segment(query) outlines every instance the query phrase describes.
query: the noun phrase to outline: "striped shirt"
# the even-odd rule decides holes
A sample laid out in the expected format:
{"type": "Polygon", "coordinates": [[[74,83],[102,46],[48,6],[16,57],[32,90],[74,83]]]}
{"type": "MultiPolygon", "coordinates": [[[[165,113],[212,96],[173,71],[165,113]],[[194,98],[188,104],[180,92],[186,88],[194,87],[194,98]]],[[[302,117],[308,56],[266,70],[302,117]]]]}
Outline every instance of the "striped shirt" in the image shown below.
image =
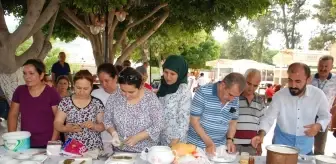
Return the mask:
{"type": "MultiPolygon", "coordinates": [[[[200,124],[205,131],[208,136],[210,137],[217,147],[226,144],[226,134],[228,130],[230,120],[238,120],[239,97],[236,97],[231,101],[225,104],[222,104],[217,95],[217,86],[219,83],[210,84],[200,87],[197,91],[192,102],[191,109],[191,116],[196,116],[200,117],[200,124]]],[[[202,139],[201,139],[192,126],[189,127],[188,134],[188,142],[193,144],[201,148],[205,148],[206,146],[202,139]]]]}
{"type": "Polygon", "coordinates": [[[263,100],[259,95],[255,94],[254,98],[252,100],[250,104],[247,99],[247,98],[241,95],[240,97],[239,104],[239,116],[237,124],[237,130],[235,136],[234,143],[237,144],[249,144],[251,143],[251,139],[257,135],[257,131],[259,130],[259,118],[262,116],[264,108],[265,108],[263,100]]]}

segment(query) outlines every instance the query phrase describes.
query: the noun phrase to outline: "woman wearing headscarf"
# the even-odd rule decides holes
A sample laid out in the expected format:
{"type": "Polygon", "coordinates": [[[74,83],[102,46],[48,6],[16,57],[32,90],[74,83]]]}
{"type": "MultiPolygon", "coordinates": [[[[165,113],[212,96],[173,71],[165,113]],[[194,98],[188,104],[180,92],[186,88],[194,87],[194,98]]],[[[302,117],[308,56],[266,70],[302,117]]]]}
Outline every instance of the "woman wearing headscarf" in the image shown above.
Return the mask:
{"type": "Polygon", "coordinates": [[[190,110],[191,100],[191,93],[188,87],[188,82],[187,78],[188,72],[188,65],[182,56],[172,55],[168,57],[163,65],[163,75],[161,79],[161,84],[157,94],[161,103],[164,107],[165,117],[165,126],[162,131],[160,137],[160,145],[172,145],[179,142],[187,142],[187,133],[189,125],[190,110]]]}

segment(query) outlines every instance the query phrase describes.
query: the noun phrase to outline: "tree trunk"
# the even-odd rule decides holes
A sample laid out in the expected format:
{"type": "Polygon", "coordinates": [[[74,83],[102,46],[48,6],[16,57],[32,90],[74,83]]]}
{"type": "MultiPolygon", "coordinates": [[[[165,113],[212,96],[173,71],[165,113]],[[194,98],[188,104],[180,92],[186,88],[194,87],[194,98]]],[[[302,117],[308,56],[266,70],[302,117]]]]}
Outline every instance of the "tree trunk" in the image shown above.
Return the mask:
{"type": "MultiPolygon", "coordinates": [[[[16,72],[9,74],[4,73],[0,73],[0,84],[1,88],[5,95],[9,104],[10,104],[13,96],[13,94],[17,86],[21,85],[25,83],[23,79],[22,68],[21,66],[16,72]]],[[[17,130],[21,130],[21,122],[20,115],[18,119],[17,130]]]]}
{"type": "Polygon", "coordinates": [[[284,35],[285,39],[285,44],[287,49],[290,48],[288,32],[287,26],[288,22],[286,14],[286,6],[285,4],[281,4],[282,14],[282,19],[283,27],[282,31],[284,35]]]}
{"type": "Polygon", "coordinates": [[[260,40],[259,46],[259,50],[257,58],[258,62],[262,62],[262,56],[264,46],[263,48],[263,46],[265,38],[265,36],[263,35],[261,35],[260,40]]]}
{"type": "Polygon", "coordinates": [[[147,43],[148,42],[144,43],[141,47],[141,52],[142,62],[147,62],[150,60],[148,58],[150,55],[149,49],[147,43]]]}

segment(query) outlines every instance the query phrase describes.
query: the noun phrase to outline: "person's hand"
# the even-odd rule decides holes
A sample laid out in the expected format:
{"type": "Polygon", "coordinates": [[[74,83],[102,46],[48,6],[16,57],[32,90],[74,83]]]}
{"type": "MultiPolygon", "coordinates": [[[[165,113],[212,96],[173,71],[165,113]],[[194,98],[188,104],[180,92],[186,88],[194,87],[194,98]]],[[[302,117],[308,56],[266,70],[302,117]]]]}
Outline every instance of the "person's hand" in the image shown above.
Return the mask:
{"type": "Polygon", "coordinates": [[[68,123],[65,125],[66,132],[73,132],[71,133],[81,132],[82,130],[82,129],[78,124],[68,123]]]}
{"type": "Polygon", "coordinates": [[[81,124],[81,126],[85,128],[92,129],[94,129],[95,123],[94,123],[91,121],[87,121],[81,124]]]}
{"type": "Polygon", "coordinates": [[[121,145],[121,141],[120,140],[117,132],[115,131],[114,131],[111,136],[112,136],[112,144],[113,146],[118,147],[121,145]]]}
{"type": "Polygon", "coordinates": [[[263,142],[263,137],[262,137],[259,135],[256,136],[251,139],[251,145],[255,148],[257,149],[259,145],[261,145],[263,142]]]}
{"type": "Polygon", "coordinates": [[[322,128],[321,124],[317,123],[313,124],[312,124],[304,126],[305,129],[306,127],[306,130],[304,132],[307,136],[312,137],[316,136],[318,133],[322,128]]]}
{"type": "Polygon", "coordinates": [[[206,145],[206,150],[205,148],[206,153],[210,156],[215,156],[216,154],[216,147],[214,143],[213,142],[211,143],[206,145]]]}
{"type": "Polygon", "coordinates": [[[125,144],[131,147],[135,146],[140,140],[138,136],[136,135],[128,137],[125,141],[125,144]]]}
{"type": "Polygon", "coordinates": [[[227,149],[228,153],[235,153],[236,151],[236,147],[233,142],[232,140],[227,140],[227,149]]]}

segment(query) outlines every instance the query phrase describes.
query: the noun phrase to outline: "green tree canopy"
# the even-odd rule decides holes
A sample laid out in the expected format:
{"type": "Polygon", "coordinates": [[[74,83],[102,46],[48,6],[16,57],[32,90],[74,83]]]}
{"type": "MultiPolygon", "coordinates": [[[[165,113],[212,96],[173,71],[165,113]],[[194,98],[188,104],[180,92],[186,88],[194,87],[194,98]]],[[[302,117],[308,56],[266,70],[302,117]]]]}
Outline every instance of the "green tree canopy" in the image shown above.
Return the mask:
{"type": "MultiPolygon", "coordinates": [[[[223,1],[216,1],[212,0],[202,1],[178,0],[107,0],[73,0],[69,1],[49,0],[55,3],[61,2],[60,12],[56,20],[53,36],[69,42],[76,37],[80,36],[90,40],[97,65],[103,61],[104,44],[102,39],[104,35],[100,33],[96,35],[92,34],[89,26],[101,24],[107,19],[109,48],[109,56],[111,63],[119,55],[118,62],[128,58],[132,52],[158,30],[165,32],[172,26],[179,26],[188,31],[197,31],[203,29],[209,32],[219,25],[228,28],[238,20],[244,16],[251,17],[269,7],[269,0],[255,0],[243,1],[239,0],[223,1]],[[125,21],[118,21],[116,16],[122,14],[127,13],[125,21]],[[104,14],[108,12],[108,19],[104,14]]],[[[12,13],[23,20],[26,16],[29,6],[28,1],[22,0],[14,1],[2,1],[6,14],[12,13]]],[[[43,8],[47,8],[47,2],[43,8]]]]}
{"type": "Polygon", "coordinates": [[[190,68],[196,69],[207,68],[206,63],[207,61],[211,61],[217,59],[220,55],[220,47],[216,41],[212,38],[210,38],[203,42],[202,42],[197,46],[184,49],[184,50],[181,54],[181,56],[183,56],[187,62],[190,68]]]}

